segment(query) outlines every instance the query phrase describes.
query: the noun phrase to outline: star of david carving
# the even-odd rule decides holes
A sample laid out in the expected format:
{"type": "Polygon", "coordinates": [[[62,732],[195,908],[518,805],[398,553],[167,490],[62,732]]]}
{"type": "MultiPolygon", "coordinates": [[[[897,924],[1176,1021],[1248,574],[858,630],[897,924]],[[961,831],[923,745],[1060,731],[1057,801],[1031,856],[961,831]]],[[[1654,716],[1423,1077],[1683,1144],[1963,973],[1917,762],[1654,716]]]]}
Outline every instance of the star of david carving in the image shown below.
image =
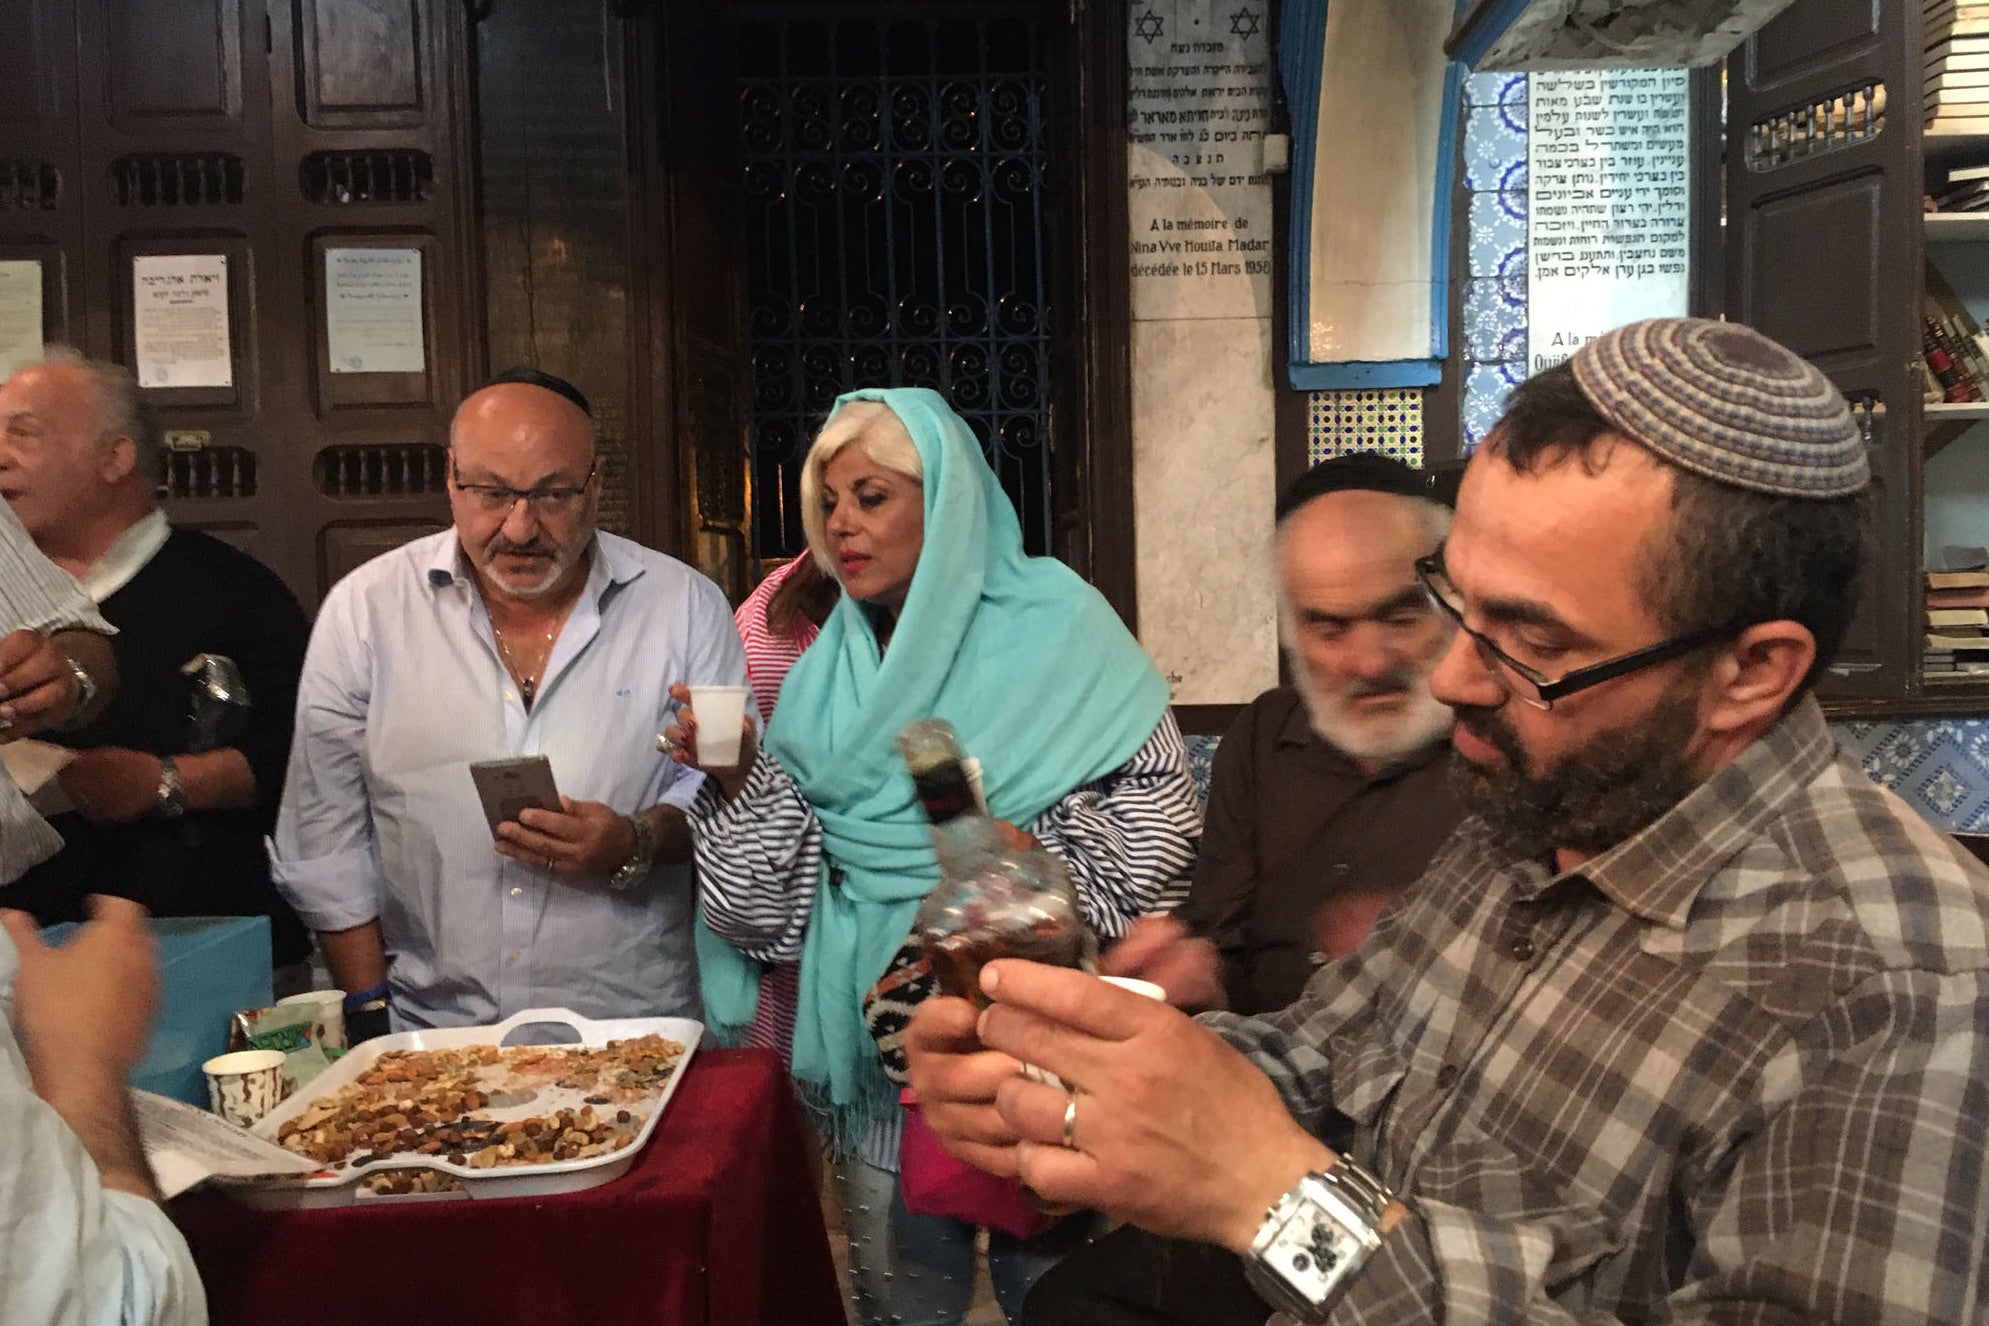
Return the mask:
{"type": "Polygon", "coordinates": [[[1256,11],[1241,9],[1233,15],[1230,31],[1234,35],[1246,39],[1257,35],[1260,30],[1260,14],[1256,11]]]}
{"type": "Polygon", "coordinates": [[[1144,11],[1135,22],[1135,31],[1150,45],[1164,34],[1164,22],[1161,17],[1151,11],[1144,11]]]}

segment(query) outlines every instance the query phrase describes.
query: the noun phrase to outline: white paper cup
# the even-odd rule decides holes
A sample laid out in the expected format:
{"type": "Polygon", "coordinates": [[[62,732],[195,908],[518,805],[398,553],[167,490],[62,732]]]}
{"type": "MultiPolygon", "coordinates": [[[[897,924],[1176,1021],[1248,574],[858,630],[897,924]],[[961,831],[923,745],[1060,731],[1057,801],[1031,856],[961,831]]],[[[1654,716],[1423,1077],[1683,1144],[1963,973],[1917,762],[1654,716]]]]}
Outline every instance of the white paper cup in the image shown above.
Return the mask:
{"type": "Polygon", "coordinates": [[[284,1076],[285,1054],[278,1050],[248,1050],[219,1055],[204,1062],[201,1067],[207,1079],[212,1110],[221,1117],[244,1128],[251,1126],[278,1104],[285,1094],[284,1076]]]}
{"type": "Polygon", "coordinates": [[[1155,1000],[1165,1001],[1166,996],[1164,989],[1156,983],[1140,979],[1114,976],[1102,976],[1101,979],[1108,983],[1155,1000]]]}
{"type": "Polygon", "coordinates": [[[697,726],[697,751],[701,767],[722,769],[735,767],[740,762],[741,732],[748,689],[742,686],[693,684],[691,688],[693,708],[697,726]]]}
{"type": "Polygon", "coordinates": [[[322,1050],[336,1049],[342,1051],[348,1048],[343,1012],[344,991],[337,990],[321,990],[302,993],[276,1000],[277,1007],[309,1005],[315,1008],[312,1033],[313,1042],[322,1050]]]}
{"type": "MultiPolygon", "coordinates": [[[[1112,976],[1100,976],[1101,980],[1137,994],[1164,1001],[1166,992],[1158,984],[1140,979],[1112,976]]],[[[1024,1064],[1022,1068],[1023,1075],[1030,1080],[1062,1090],[1067,1089],[1066,1085],[1059,1077],[1034,1065],[1024,1064]]]]}

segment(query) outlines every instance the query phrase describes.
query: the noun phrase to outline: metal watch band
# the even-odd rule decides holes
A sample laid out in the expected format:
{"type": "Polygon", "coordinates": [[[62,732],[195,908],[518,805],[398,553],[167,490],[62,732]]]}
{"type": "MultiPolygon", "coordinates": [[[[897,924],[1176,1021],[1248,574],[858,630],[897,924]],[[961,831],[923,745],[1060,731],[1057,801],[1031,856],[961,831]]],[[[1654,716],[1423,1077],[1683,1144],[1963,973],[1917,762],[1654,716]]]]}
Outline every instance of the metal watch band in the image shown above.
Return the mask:
{"type": "Polygon", "coordinates": [[[639,812],[625,817],[630,825],[635,839],[631,856],[609,877],[610,889],[625,890],[634,887],[648,876],[655,854],[655,833],[647,817],[639,812]]]}
{"type": "Polygon", "coordinates": [[[184,815],[188,808],[184,784],[173,757],[160,757],[160,780],[156,793],[156,813],[163,819],[176,819],[184,815]]]}
{"type": "Polygon", "coordinates": [[[1327,1171],[1314,1173],[1309,1177],[1337,1191],[1341,1197],[1367,1217],[1371,1223],[1378,1225],[1393,1197],[1380,1181],[1362,1167],[1343,1158],[1327,1171]]]}
{"type": "Polygon", "coordinates": [[[1324,1320],[1380,1244],[1379,1223],[1392,1198],[1386,1188],[1368,1172],[1343,1158],[1328,1170],[1306,1174],[1270,1210],[1243,1262],[1247,1282],[1256,1293],[1278,1311],[1304,1323],[1324,1320]],[[1293,1257],[1296,1279],[1271,1255],[1286,1237],[1292,1224],[1302,1221],[1301,1230],[1310,1229],[1310,1240],[1301,1240],[1302,1255],[1293,1257]],[[1321,1225],[1329,1225],[1354,1246],[1351,1251],[1321,1245],[1321,1225]]]}

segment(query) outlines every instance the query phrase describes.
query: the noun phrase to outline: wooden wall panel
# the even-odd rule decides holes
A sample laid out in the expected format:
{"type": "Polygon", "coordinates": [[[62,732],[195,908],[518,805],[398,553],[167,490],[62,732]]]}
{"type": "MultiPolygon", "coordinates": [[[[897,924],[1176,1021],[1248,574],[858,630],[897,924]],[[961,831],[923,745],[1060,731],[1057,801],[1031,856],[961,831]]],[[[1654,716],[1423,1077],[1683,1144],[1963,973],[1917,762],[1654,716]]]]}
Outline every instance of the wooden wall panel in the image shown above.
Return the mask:
{"type": "Polygon", "coordinates": [[[74,27],[56,5],[34,0],[24,4],[16,0],[4,21],[6,36],[0,43],[0,128],[29,125],[61,114],[66,107],[60,89],[63,61],[59,59],[65,34],[73,45],[74,27]]]}
{"type": "Polygon", "coordinates": [[[426,112],[424,89],[432,76],[424,67],[425,44],[419,3],[409,0],[297,0],[299,80],[304,123],[316,128],[376,128],[409,127],[421,124],[426,112]]]}
{"type": "Polygon", "coordinates": [[[239,0],[105,0],[103,8],[107,40],[111,118],[116,127],[137,131],[163,123],[193,128],[241,118],[244,107],[242,12],[239,0]]]}
{"type": "Polygon", "coordinates": [[[140,254],[227,253],[234,386],[147,392],[172,440],[165,507],[175,521],[211,530],[259,556],[286,578],[308,607],[359,559],[448,522],[439,452],[451,410],[483,361],[477,295],[466,16],[459,0],[0,0],[0,163],[22,160],[60,172],[61,196],[48,207],[0,209],[0,257],[42,261],[46,331],[101,357],[132,361],[132,258],[140,254]],[[423,251],[425,371],[415,375],[326,373],[322,257],[326,246],[413,246],[423,251]]]}

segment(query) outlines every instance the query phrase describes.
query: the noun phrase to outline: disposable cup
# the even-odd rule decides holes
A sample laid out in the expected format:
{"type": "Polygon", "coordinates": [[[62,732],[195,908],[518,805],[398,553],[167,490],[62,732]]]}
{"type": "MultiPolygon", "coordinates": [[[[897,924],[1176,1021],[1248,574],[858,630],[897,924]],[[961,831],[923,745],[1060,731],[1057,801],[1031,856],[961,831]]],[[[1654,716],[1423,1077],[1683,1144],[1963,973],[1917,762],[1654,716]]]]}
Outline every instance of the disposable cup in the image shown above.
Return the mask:
{"type": "Polygon", "coordinates": [[[312,1039],[319,1049],[333,1049],[342,1051],[348,1048],[343,1012],[344,991],[337,990],[315,990],[276,1000],[277,1007],[298,1006],[311,1006],[315,1009],[312,1039]]]}
{"type": "Polygon", "coordinates": [[[732,768],[740,763],[741,732],[748,689],[742,686],[693,684],[691,688],[693,708],[697,726],[697,752],[699,765],[708,768],[732,768]]]}
{"type": "Polygon", "coordinates": [[[1166,997],[1163,987],[1153,982],[1135,978],[1112,976],[1104,976],[1100,978],[1110,984],[1153,999],[1164,1001],[1166,997]]]}
{"type": "Polygon", "coordinates": [[[244,1128],[251,1126],[282,1101],[285,1092],[284,1071],[286,1055],[280,1050],[248,1050],[234,1052],[210,1058],[201,1065],[207,1080],[212,1111],[221,1117],[244,1128]]]}

